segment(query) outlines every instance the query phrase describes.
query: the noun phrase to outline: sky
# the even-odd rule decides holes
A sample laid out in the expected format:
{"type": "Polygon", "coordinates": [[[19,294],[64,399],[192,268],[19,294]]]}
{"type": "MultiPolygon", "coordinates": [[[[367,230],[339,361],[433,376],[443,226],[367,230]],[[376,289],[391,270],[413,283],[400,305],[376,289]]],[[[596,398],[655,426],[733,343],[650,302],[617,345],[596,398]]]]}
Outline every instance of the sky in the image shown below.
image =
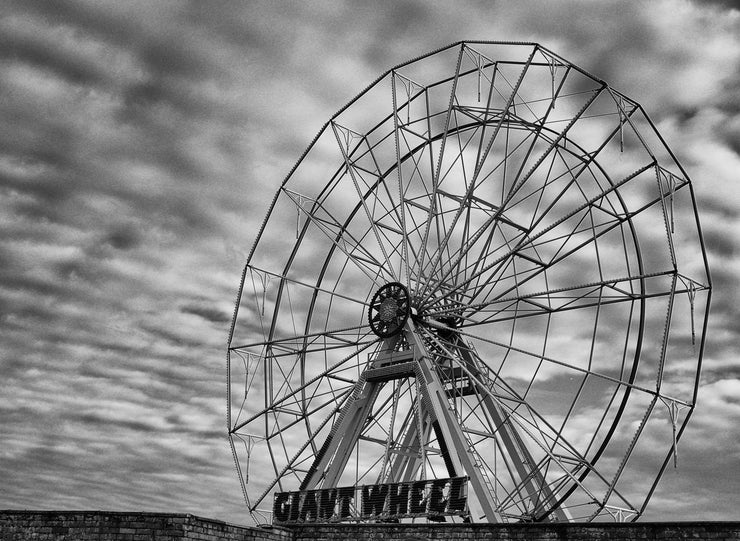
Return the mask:
{"type": "Polygon", "coordinates": [[[644,106],[693,180],[707,249],[714,291],[698,404],[679,449],[679,468],[667,470],[642,520],[737,520],[740,507],[740,325],[740,188],[740,6],[737,2],[629,1],[479,2],[356,2],[6,1],[0,9],[0,288],[0,508],[185,512],[242,524],[249,522],[226,434],[226,342],[241,272],[255,234],[277,187],[326,120],[389,67],[461,39],[536,41],[599,77],[644,106]]]}

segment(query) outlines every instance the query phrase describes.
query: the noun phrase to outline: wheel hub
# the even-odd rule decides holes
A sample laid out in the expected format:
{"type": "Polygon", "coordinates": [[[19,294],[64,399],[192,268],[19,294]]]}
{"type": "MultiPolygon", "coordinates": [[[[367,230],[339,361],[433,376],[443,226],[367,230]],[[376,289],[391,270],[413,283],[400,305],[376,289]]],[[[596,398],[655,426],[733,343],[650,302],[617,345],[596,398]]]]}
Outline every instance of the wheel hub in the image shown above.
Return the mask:
{"type": "Polygon", "coordinates": [[[409,292],[405,286],[397,282],[391,282],[383,286],[376,292],[371,301],[368,316],[369,322],[372,330],[379,338],[389,338],[401,332],[411,312],[409,292]]]}
{"type": "Polygon", "coordinates": [[[398,304],[394,299],[390,298],[386,298],[381,304],[379,308],[379,316],[381,321],[385,323],[390,323],[396,317],[398,310],[398,304]]]}

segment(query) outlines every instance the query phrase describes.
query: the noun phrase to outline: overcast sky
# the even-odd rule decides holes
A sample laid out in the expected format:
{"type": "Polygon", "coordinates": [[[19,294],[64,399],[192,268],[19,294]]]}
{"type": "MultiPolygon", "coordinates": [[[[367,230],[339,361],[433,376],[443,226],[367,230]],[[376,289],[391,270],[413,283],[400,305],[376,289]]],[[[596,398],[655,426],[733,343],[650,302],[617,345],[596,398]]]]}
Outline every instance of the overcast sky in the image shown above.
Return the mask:
{"type": "Polygon", "coordinates": [[[658,1],[654,2],[354,2],[4,1],[0,10],[0,410],[0,508],[141,510],[191,513],[243,524],[249,522],[226,437],[225,344],[240,274],[254,234],[279,183],[325,121],[381,73],[406,60],[460,39],[537,41],[604,80],[645,107],[693,180],[715,289],[698,406],[679,448],[679,468],[667,470],[644,519],[737,519],[740,506],[740,287],[740,7],[737,2],[658,1]]]}

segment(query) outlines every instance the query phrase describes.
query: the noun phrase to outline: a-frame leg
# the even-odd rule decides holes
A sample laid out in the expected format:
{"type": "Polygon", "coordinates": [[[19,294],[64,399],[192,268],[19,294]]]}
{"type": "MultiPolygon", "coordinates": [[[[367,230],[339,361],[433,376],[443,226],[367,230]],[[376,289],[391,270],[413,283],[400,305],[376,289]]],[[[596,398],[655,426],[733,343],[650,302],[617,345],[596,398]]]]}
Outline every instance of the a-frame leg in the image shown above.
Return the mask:
{"type": "MultiPolygon", "coordinates": [[[[533,505],[532,514],[536,517],[542,512],[547,504],[553,504],[556,500],[556,495],[547,482],[543,474],[536,466],[534,459],[513,423],[511,416],[506,413],[498,402],[493,399],[489,390],[476,383],[476,392],[487,411],[496,430],[496,434],[511,459],[518,476],[522,480],[523,488],[533,505]]],[[[474,375],[479,382],[488,379],[481,376],[478,365],[472,357],[473,353],[463,344],[456,344],[456,352],[468,371],[474,375]]],[[[566,511],[558,507],[551,512],[544,520],[566,521],[571,520],[566,511]]],[[[457,336],[456,341],[461,340],[457,336]]]]}
{"type": "MultiPolygon", "coordinates": [[[[300,486],[300,490],[315,489],[323,479],[323,487],[332,487],[336,486],[355,446],[376,399],[383,382],[367,381],[366,377],[368,370],[373,367],[375,363],[371,363],[363,372],[356,383],[353,391],[341,411],[325,442],[319,450],[300,486]]],[[[395,337],[386,340],[380,350],[381,353],[393,351],[399,337],[395,337]]]]}
{"type": "Polygon", "coordinates": [[[423,394],[423,403],[427,404],[430,409],[430,413],[438,425],[438,434],[443,440],[449,451],[449,458],[456,472],[467,475],[470,480],[470,484],[475,494],[475,498],[468,500],[472,517],[475,521],[484,518],[490,522],[502,522],[493,493],[481,470],[476,464],[476,460],[470,444],[465,437],[459,423],[450,410],[450,406],[447,394],[437,373],[433,368],[432,361],[429,357],[423,344],[413,330],[413,323],[408,322],[407,338],[416,348],[418,365],[422,381],[420,387],[423,394]]]}

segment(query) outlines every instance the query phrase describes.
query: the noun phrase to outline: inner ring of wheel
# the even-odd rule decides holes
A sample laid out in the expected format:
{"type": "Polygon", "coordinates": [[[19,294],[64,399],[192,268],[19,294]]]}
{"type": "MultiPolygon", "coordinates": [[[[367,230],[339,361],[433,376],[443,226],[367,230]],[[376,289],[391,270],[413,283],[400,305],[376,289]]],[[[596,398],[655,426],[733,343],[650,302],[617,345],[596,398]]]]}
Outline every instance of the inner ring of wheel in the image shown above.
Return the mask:
{"type": "Polygon", "coordinates": [[[401,332],[411,312],[410,297],[408,290],[402,283],[392,282],[384,285],[373,296],[368,313],[369,323],[373,332],[380,338],[389,338],[401,332]]]}

